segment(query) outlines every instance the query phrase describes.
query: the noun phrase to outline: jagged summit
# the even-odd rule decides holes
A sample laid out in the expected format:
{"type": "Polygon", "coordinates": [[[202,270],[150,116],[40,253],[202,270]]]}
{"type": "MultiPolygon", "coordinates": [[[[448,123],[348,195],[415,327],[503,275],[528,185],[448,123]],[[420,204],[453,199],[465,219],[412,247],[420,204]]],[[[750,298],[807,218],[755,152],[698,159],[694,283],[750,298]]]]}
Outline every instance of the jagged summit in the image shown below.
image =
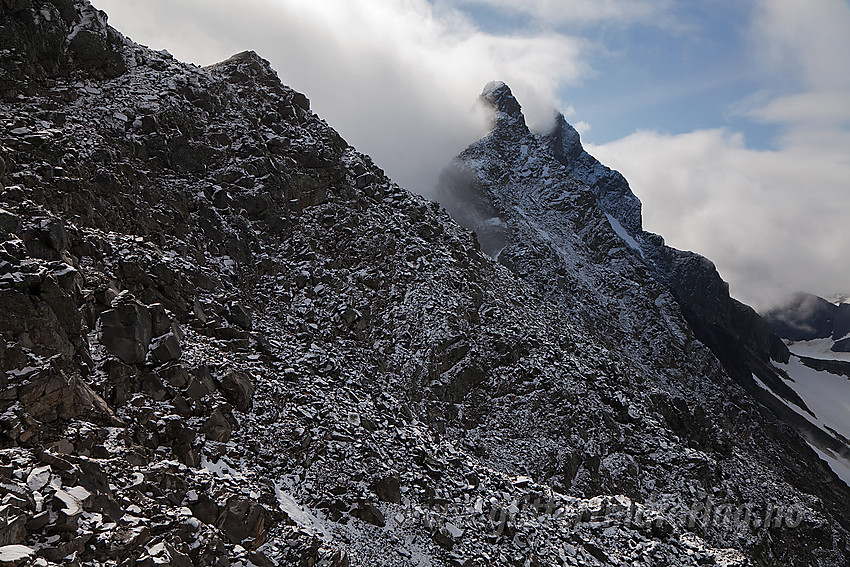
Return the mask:
{"type": "MultiPolygon", "coordinates": [[[[580,135],[561,113],[555,111],[555,122],[551,130],[542,134],[531,132],[526,123],[521,106],[508,85],[500,81],[491,81],[485,87],[479,99],[493,110],[492,121],[492,130],[488,138],[492,141],[501,140],[501,144],[517,148],[526,147],[529,152],[533,148],[546,155],[545,159],[554,159],[574,177],[587,185],[601,205],[602,209],[613,217],[631,238],[642,233],[641,202],[631,189],[625,178],[618,172],[602,164],[594,157],[585,151],[581,143],[580,135]]],[[[533,154],[528,153],[518,157],[522,160],[533,154]]],[[[517,163],[517,167],[524,168],[523,164],[517,163]]]]}
{"type": "Polygon", "coordinates": [[[563,163],[568,163],[579,158],[584,151],[581,141],[579,132],[568,122],[562,113],[556,111],[555,123],[546,138],[550,141],[550,147],[553,154],[557,160],[563,163]]]}
{"type": "Polygon", "coordinates": [[[526,131],[527,129],[524,116],[522,112],[521,106],[512,93],[508,85],[500,81],[490,81],[484,88],[479,99],[494,110],[492,118],[494,128],[500,128],[511,125],[518,126],[526,131]]]}
{"type": "Polygon", "coordinates": [[[626,179],[617,171],[605,166],[583,148],[579,132],[567,122],[563,114],[558,113],[553,127],[542,139],[550,154],[574,176],[589,187],[605,212],[611,215],[630,236],[634,237],[642,233],[641,203],[639,199],[632,191],[626,179]]]}

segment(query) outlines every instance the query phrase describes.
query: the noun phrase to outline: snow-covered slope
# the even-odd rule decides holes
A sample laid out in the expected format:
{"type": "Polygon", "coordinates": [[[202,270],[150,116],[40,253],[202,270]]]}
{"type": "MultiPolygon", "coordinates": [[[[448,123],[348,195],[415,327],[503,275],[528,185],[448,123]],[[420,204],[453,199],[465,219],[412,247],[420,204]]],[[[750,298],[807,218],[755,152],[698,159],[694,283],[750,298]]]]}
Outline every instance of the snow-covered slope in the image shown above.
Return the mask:
{"type": "Polygon", "coordinates": [[[786,364],[775,364],[784,373],[785,383],[804,401],[805,412],[796,404],[783,400],[790,408],[798,413],[814,428],[826,434],[807,438],[818,453],[844,481],[850,483],[850,452],[846,449],[850,440],[850,351],[850,308],[850,304],[840,300],[832,301],[810,294],[799,292],[790,297],[787,302],[768,311],[765,316],[774,331],[784,339],[792,355],[786,364]]]}

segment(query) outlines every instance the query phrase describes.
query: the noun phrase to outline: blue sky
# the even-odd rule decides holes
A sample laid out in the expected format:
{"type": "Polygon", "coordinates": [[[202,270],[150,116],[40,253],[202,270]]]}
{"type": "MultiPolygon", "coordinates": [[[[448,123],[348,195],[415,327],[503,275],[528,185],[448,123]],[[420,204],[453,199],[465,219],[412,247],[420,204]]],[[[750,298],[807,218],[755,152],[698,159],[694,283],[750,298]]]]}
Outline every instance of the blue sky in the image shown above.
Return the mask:
{"type": "Polygon", "coordinates": [[[745,118],[737,109],[743,100],[766,86],[753,68],[757,65],[748,36],[751,19],[757,16],[752,3],[735,0],[710,0],[701,2],[683,2],[672,4],[663,21],[597,21],[572,23],[568,20],[549,26],[527,14],[512,13],[497,6],[460,4],[460,9],[486,31],[504,34],[531,34],[548,31],[584,37],[589,44],[587,59],[590,68],[585,78],[556,90],[562,106],[574,109],[573,118],[592,126],[584,136],[590,143],[601,144],[620,139],[638,130],[653,129],[675,134],[706,128],[725,126],[742,132],[750,146],[762,149],[773,148],[777,128],[745,118]]]}
{"type": "Polygon", "coordinates": [[[697,251],[713,260],[737,297],[763,308],[785,293],[801,288],[826,296],[850,291],[850,231],[845,227],[850,198],[850,6],[848,0],[352,0],[243,0],[237,5],[225,0],[95,0],[95,5],[109,13],[111,23],[134,40],[197,64],[210,64],[249,48],[270,60],[284,82],[310,97],[313,109],[361,151],[367,153],[400,184],[428,196],[441,169],[455,155],[486,132],[486,120],[473,101],[489,80],[503,80],[511,86],[531,124],[545,125],[556,107],[578,128],[589,151],[625,175],[644,206],[644,226],[677,247],[697,251]]]}

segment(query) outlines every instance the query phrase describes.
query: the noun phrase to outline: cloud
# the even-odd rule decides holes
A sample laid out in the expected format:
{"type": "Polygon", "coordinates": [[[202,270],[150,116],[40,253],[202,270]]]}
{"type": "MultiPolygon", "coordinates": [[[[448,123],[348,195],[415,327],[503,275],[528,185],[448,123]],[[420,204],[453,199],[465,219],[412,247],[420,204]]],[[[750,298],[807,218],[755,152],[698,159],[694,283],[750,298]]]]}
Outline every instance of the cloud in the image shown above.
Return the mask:
{"type": "Polygon", "coordinates": [[[759,121],[767,123],[783,123],[793,125],[832,124],[842,124],[850,121],[850,100],[847,92],[835,91],[813,91],[775,98],[763,105],[749,110],[748,114],[759,121]]]}
{"type": "Polygon", "coordinates": [[[628,25],[636,23],[648,23],[656,25],[669,24],[673,22],[669,15],[670,9],[674,4],[673,0],[596,0],[592,2],[585,0],[527,0],[519,2],[515,0],[461,0],[461,4],[487,6],[508,14],[525,16],[539,24],[550,26],[580,26],[604,23],[614,23],[620,25],[628,25]]]}
{"type": "Polygon", "coordinates": [[[850,192],[842,190],[850,177],[850,162],[831,153],[818,155],[804,149],[790,148],[777,151],[758,151],[745,147],[742,135],[715,128],[677,135],[641,131],[613,143],[588,148],[600,160],[624,173],[643,202],[644,226],[648,230],[662,234],[669,244],[678,248],[694,250],[714,260],[723,277],[729,281],[733,295],[758,308],[768,307],[792,291],[803,289],[826,296],[850,290],[850,266],[846,259],[850,250],[850,238],[846,218],[850,205],[850,192]]]}
{"type": "Polygon", "coordinates": [[[845,91],[850,87],[850,60],[847,56],[850,51],[850,5],[844,0],[809,0],[803,3],[796,0],[757,0],[758,9],[753,23],[751,36],[758,60],[769,74],[784,76],[797,80],[812,90],[845,91]]]}
{"type": "Polygon", "coordinates": [[[285,83],[308,95],[314,110],[360,150],[373,156],[394,180],[409,188],[429,195],[441,169],[462,149],[485,133],[486,121],[475,108],[475,97],[487,82],[496,79],[507,81],[521,101],[530,124],[551,121],[551,109],[556,106],[556,89],[583,76],[589,70],[582,57],[586,44],[582,39],[554,33],[496,35],[483,32],[462,12],[442,4],[433,5],[425,0],[246,0],[237,4],[220,0],[152,0],[128,3],[117,0],[100,0],[97,6],[110,13],[110,23],[137,40],[158,49],[165,48],[179,58],[202,64],[213,63],[241,50],[253,49],[270,61],[285,83]]]}

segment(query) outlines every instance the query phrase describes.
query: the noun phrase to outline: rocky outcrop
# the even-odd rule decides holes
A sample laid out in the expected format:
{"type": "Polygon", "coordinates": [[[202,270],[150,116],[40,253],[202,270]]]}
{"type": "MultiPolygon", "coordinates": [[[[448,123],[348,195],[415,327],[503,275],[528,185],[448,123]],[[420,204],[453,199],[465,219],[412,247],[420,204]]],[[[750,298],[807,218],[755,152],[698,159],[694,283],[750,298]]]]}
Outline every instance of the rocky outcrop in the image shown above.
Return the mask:
{"type": "Polygon", "coordinates": [[[106,24],[106,14],[85,3],[68,0],[52,0],[48,2],[32,2],[28,0],[9,0],[0,3],[0,14],[3,24],[3,32],[0,36],[0,66],[4,72],[0,95],[10,98],[18,94],[30,94],[47,80],[81,71],[96,78],[113,78],[125,73],[126,67],[122,54],[123,37],[106,24]]]}

